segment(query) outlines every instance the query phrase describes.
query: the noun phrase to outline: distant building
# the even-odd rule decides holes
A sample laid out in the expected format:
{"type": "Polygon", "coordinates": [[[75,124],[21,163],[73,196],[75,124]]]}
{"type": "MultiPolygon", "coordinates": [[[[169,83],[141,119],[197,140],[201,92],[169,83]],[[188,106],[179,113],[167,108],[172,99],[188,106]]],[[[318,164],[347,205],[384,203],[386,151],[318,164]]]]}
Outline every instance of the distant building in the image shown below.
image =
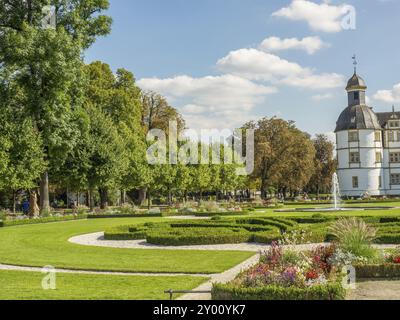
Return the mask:
{"type": "Polygon", "coordinates": [[[400,195],[400,113],[395,111],[384,113],[376,113],[366,105],[366,93],[367,87],[365,82],[357,73],[356,68],[354,74],[348,82],[346,89],[348,96],[348,106],[341,114],[337,122],[336,132],[338,166],[337,170],[342,196],[357,197],[367,194],[374,196],[391,196],[400,195]]]}

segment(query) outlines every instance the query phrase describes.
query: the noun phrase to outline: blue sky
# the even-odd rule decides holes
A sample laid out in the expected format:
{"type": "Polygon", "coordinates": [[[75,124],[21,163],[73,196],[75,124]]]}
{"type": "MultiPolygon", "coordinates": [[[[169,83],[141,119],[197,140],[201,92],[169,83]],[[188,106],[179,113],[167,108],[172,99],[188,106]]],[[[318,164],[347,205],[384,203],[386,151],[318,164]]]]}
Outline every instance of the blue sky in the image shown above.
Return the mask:
{"type": "Polygon", "coordinates": [[[167,97],[172,105],[179,109],[184,115],[190,128],[233,128],[248,120],[275,115],[296,122],[298,127],[312,134],[333,132],[338,115],[346,106],[345,81],[353,74],[352,55],[357,53],[359,74],[365,78],[368,88],[369,105],[377,111],[391,110],[392,103],[400,107],[400,67],[398,33],[400,26],[400,0],[350,0],[346,1],[290,0],[138,0],[129,1],[110,0],[111,5],[108,13],[114,20],[112,32],[109,36],[99,39],[86,54],[86,62],[101,60],[111,65],[114,70],[121,67],[132,71],[142,89],[158,91],[167,97]],[[354,7],[356,11],[356,30],[343,29],[342,20],[351,13],[346,4],[354,7]]]}

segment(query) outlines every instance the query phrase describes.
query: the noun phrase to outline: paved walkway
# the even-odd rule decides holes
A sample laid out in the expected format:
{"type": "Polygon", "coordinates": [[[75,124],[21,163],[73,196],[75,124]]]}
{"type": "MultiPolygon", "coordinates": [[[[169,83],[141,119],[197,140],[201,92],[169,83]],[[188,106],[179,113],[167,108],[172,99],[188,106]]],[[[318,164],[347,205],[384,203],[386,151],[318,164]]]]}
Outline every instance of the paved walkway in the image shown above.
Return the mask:
{"type": "MultiPolygon", "coordinates": [[[[227,283],[235,279],[238,274],[247,269],[255,265],[259,262],[260,256],[258,253],[249,259],[227,271],[217,275],[213,275],[209,281],[192,290],[195,291],[211,291],[213,283],[223,283],[221,284],[227,283]]],[[[211,293],[195,293],[193,294],[187,294],[180,297],[176,300],[211,300],[211,293]]]]}
{"type": "MultiPolygon", "coordinates": [[[[104,240],[104,232],[99,232],[95,233],[77,236],[69,239],[70,243],[87,246],[89,246],[119,248],[134,249],[146,249],[169,250],[187,250],[216,251],[241,251],[258,252],[267,250],[270,246],[265,244],[253,243],[230,244],[208,245],[170,246],[155,245],[147,243],[146,240],[132,240],[126,241],[104,240]]],[[[294,249],[301,251],[311,250],[319,246],[325,245],[327,244],[307,244],[303,245],[299,245],[294,249]]],[[[376,245],[375,247],[382,249],[391,249],[399,247],[398,245],[376,245]]]]}
{"type": "Polygon", "coordinates": [[[357,284],[357,289],[350,291],[348,295],[347,300],[400,300],[400,280],[386,280],[378,279],[376,280],[360,280],[357,284]]]}

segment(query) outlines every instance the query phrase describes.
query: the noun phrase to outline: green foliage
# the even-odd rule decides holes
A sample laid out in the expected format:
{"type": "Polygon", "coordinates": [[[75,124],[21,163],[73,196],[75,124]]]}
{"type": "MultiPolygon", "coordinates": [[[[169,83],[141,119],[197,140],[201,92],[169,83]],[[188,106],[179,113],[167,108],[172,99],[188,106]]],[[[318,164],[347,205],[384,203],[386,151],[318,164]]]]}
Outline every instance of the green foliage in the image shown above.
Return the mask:
{"type": "Polygon", "coordinates": [[[233,243],[241,243],[250,242],[252,238],[251,233],[239,228],[235,229],[225,228],[218,228],[218,232],[211,228],[173,228],[169,229],[163,229],[151,231],[147,233],[146,239],[148,243],[169,246],[196,245],[228,244],[233,243]]]}
{"type": "Polygon", "coordinates": [[[376,278],[389,278],[391,279],[400,278],[400,264],[390,264],[386,263],[384,264],[375,264],[357,265],[355,266],[356,270],[357,277],[361,279],[376,278]]]}
{"type": "MultiPolygon", "coordinates": [[[[281,239],[281,233],[278,227],[285,227],[283,220],[279,223],[271,219],[259,220],[263,223],[258,224],[253,221],[248,221],[241,219],[222,219],[218,220],[194,221],[179,221],[171,223],[146,224],[133,228],[130,226],[123,226],[105,231],[105,239],[120,240],[145,239],[150,243],[154,244],[174,246],[237,243],[251,242],[270,243],[281,239]]],[[[289,226],[292,223],[288,222],[289,226]]]]}
{"type": "Polygon", "coordinates": [[[287,288],[276,286],[267,286],[256,288],[251,288],[239,287],[232,284],[214,284],[212,290],[212,300],[271,300],[269,301],[278,300],[326,300],[345,300],[346,296],[346,291],[338,281],[337,283],[329,283],[325,285],[318,285],[305,289],[294,287],[287,288]]]}
{"type": "Polygon", "coordinates": [[[110,218],[136,218],[155,217],[162,217],[162,214],[154,213],[156,214],[148,213],[121,213],[109,214],[105,213],[103,214],[92,214],[88,215],[88,219],[98,219],[105,218],[103,219],[110,218]]]}
{"type": "Polygon", "coordinates": [[[3,225],[4,227],[8,227],[22,225],[40,224],[47,223],[64,221],[79,220],[86,219],[88,215],[82,214],[84,215],[79,215],[75,216],[71,215],[60,217],[56,217],[50,216],[42,218],[36,219],[11,220],[4,221],[3,225]]]}
{"type": "Polygon", "coordinates": [[[221,211],[222,212],[194,212],[193,214],[198,217],[205,217],[224,216],[242,216],[247,215],[250,213],[247,211],[243,211],[239,212],[233,211],[229,211],[225,212],[221,211]]]}
{"type": "Polygon", "coordinates": [[[356,256],[371,259],[375,258],[377,254],[377,250],[371,247],[372,241],[376,239],[376,230],[372,227],[368,226],[364,221],[358,218],[354,218],[341,219],[336,222],[330,226],[329,230],[331,234],[335,236],[340,248],[345,252],[351,253],[356,256]]]}

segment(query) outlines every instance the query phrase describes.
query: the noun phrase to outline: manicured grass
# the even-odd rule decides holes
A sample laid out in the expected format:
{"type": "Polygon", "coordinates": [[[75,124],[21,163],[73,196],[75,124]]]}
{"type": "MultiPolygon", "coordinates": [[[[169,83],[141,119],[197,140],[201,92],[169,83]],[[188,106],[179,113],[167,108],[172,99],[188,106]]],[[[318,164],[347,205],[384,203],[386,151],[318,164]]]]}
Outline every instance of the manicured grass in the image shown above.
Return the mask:
{"type": "Polygon", "coordinates": [[[64,274],[60,273],[56,275],[56,290],[44,290],[41,285],[44,274],[33,272],[9,271],[0,271],[0,300],[166,300],[170,297],[163,292],[172,288],[176,290],[191,290],[207,280],[208,278],[188,276],[171,277],[171,276],[159,277],[100,275],[72,274],[64,274]]]}
{"type": "Polygon", "coordinates": [[[164,273],[200,273],[209,274],[222,272],[240,263],[253,255],[255,253],[232,251],[198,251],[164,250],[120,249],[83,246],[69,243],[68,239],[77,235],[103,231],[110,227],[127,224],[138,224],[153,221],[166,221],[161,218],[124,218],[120,219],[103,219],[85,220],[34,225],[29,225],[0,228],[0,263],[27,266],[43,267],[49,265],[59,268],[82,270],[164,273]]]}

